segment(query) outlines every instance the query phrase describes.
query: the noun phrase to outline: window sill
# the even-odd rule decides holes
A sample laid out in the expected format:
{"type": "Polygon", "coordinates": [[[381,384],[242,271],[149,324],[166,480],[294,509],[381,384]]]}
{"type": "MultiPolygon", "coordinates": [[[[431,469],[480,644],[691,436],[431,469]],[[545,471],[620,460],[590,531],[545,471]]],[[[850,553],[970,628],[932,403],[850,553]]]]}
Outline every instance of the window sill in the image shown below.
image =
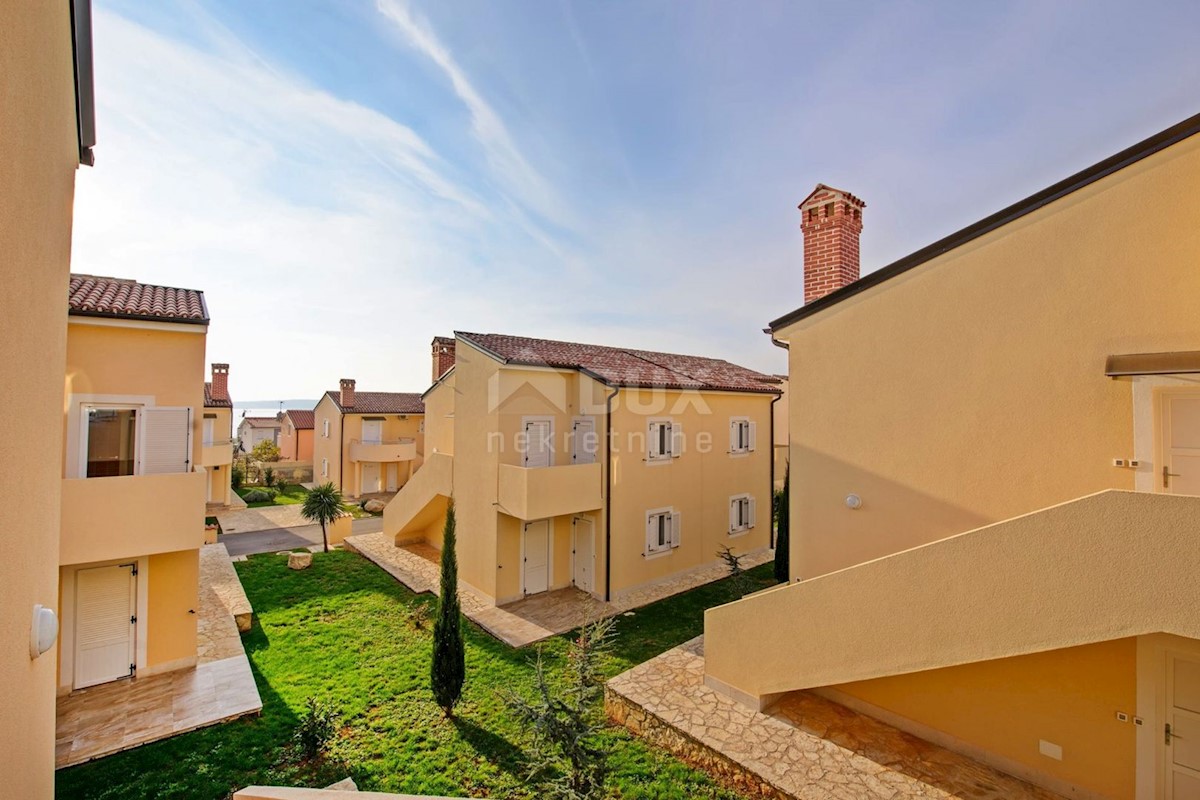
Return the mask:
{"type": "Polygon", "coordinates": [[[653,466],[669,464],[674,460],[672,457],[659,457],[657,458],[648,458],[644,459],[644,463],[648,466],[653,466]]]}
{"type": "Polygon", "coordinates": [[[738,538],[744,536],[749,533],[754,529],[752,528],[744,528],[734,531],[732,531],[727,534],[728,538],[738,538]]]}
{"type": "Polygon", "coordinates": [[[669,548],[665,550],[649,553],[643,553],[643,558],[646,560],[652,560],[671,555],[676,548],[669,548]]]}

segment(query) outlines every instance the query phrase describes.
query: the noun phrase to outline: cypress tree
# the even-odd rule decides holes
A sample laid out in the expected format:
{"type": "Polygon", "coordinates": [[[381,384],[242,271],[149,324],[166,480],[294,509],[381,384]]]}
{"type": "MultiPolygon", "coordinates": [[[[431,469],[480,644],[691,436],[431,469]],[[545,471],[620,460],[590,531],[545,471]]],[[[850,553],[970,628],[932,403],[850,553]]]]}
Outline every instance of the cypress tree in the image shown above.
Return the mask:
{"type": "Polygon", "coordinates": [[[790,464],[786,467],[784,486],[779,496],[776,512],[776,522],[777,526],[774,568],[774,575],[778,582],[785,583],[790,580],[789,547],[789,508],[790,464]]]}
{"type": "Polygon", "coordinates": [[[452,499],[448,505],[444,531],[441,559],[440,592],[437,616],[433,631],[433,654],[431,668],[431,684],[434,697],[447,718],[452,718],[454,707],[461,697],[465,676],[465,651],[460,622],[460,603],[457,586],[456,525],[454,504],[452,499]]]}

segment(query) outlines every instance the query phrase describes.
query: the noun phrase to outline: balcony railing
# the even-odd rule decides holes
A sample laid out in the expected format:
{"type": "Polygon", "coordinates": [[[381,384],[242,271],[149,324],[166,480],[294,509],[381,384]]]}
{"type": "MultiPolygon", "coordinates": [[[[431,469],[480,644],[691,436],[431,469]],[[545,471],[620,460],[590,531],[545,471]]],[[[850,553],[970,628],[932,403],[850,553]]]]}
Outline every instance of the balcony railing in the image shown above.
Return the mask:
{"type": "Polygon", "coordinates": [[[233,458],[233,439],[216,439],[202,442],[201,454],[199,464],[205,466],[223,465],[231,463],[233,458]]]}
{"type": "Polygon", "coordinates": [[[370,441],[350,440],[350,461],[355,462],[397,462],[414,460],[417,456],[416,444],[415,439],[407,438],[394,440],[370,441]]]}
{"type": "Polygon", "coordinates": [[[503,464],[499,466],[498,485],[498,504],[503,512],[523,520],[533,520],[599,509],[603,501],[601,464],[595,463],[537,468],[527,468],[503,464]]]}
{"type": "Polygon", "coordinates": [[[197,548],[203,543],[206,487],[204,471],[167,474],[65,479],[62,485],[62,512],[60,542],[60,564],[74,564],[197,548]]]}

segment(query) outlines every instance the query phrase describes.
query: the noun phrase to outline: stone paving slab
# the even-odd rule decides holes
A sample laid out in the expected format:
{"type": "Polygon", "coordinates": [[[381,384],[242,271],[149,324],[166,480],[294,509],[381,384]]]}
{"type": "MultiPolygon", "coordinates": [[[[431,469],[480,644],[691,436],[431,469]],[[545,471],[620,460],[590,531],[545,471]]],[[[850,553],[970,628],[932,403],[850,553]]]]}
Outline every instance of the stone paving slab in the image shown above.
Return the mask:
{"type": "Polygon", "coordinates": [[[216,515],[224,535],[279,528],[307,526],[313,524],[301,514],[302,504],[289,504],[254,508],[245,507],[240,509],[231,508],[220,512],[216,515]]]}
{"type": "MultiPolygon", "coordinates": [[[[616,595],[611,603],[620,611],[626,611],[644,606],[729,576],[728,568],[722,562],[715,563],[697,568],[667,580],[636,588],[616,595]]],[[[774,550],[762,549],[746,554],[742,561],[742,568],[748,570],[774,559],[774,550]]]]}
{"type": "Polygon", "coordinates": [[[209,609],[219,617],[229,616],[235,621],[237,632],[246,632],[250,630],[253,610],[231,561],[226,546],[222,543],[203,545],[200,551],[200,582],[201,592],[210,592],[214,595],[210,601],[201,600],[201,622],[209,609]],[[224,614],[219,613],[223,608],[224,614]]]}
{"type": "Polygon", "coordinates": [[[963,800],[1063,800],[1059,796],[807,692],[790,693],[767,713],[759,713],[704,685],[703,637],[699,637],[611,679],[605,687],[605,707],[609,718],[753,795],[788,800],[924,800],[928,798],[963,800]]]}

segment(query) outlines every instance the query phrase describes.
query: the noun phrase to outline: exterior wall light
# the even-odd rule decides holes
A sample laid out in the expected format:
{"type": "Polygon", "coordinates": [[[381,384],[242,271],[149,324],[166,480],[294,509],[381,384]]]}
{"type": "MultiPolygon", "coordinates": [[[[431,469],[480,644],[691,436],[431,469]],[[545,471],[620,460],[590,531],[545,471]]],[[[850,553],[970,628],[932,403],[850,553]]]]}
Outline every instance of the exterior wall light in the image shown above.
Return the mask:
{"type": "Polygon", "coordinates": [[[854,493],[849,493],[845,499],[845,504],[849,510],[859,510],[862,506],[862,500],[860,496],[854,493]]]}
{"type": "Polygon", "coordinates": [[[30,653],[31,659],[35,659],[50,649],[54,644],[58,636],[59,624],[57,616],[53,609],[48,608],[36,603],[33,607],[32,622],[30,636],[30,653]]]}

